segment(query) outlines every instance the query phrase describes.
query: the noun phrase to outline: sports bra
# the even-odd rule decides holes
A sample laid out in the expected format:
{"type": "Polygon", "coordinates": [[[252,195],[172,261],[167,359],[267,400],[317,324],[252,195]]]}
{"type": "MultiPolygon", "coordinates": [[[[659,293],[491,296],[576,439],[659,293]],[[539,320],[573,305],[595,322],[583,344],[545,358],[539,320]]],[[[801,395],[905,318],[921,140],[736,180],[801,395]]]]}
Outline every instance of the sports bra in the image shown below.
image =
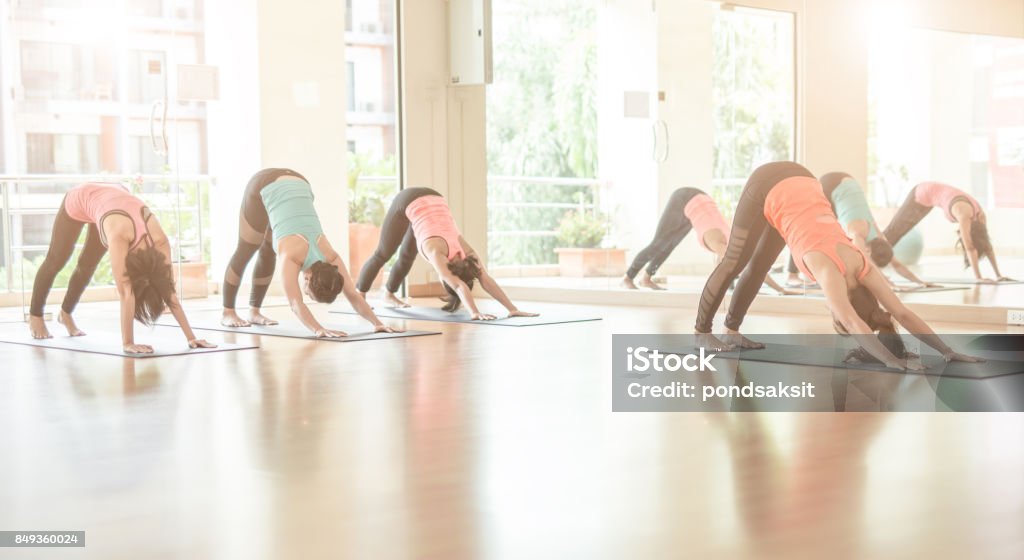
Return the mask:
{"type": "Polygon", "coordinates": [[[856,278],[861,281],[870,270],[871,266],[867,258],[849,239],[835,217],[818,181],[812,177],[796,176],[784,179],[771,188],[765,200],[764,214],[769,224],[777,230],[789,246],[796,265],[810,280],[816,280],[802,259],[809,252],[816,251],[825,254],[838,268],[845,277],[847,270],[846,265],[838,253],[837,246],[844,245],[858,252],[864,260],[863,268],[856,278]]]}
{"type": "Polygon", "coordinates": [[[324,232],[313,204],[314,198],[309,182],[298,179],[285,179],[276,180],[261,190],[260,195],[266,208],[273,236],[273,247],[276,254],[281,239],[290,235],[299,235],[307,241],[308,250],[301,269],[306,270],[318,261],[327,260],[318,247],[318,241],[324,232]]]}
{"type": "Polygon", "coordinates": [[[79,222],[96,224],[101,242],[105,247],[110,247],[101,223],[112,214],[120,214],[130,219],[133,225],[134,237],[129,249],[134,249],[145,239],[151,240],[147,221],[152,214],[143,201],[130,193],[126,187],[118,183],[95,182],[81,184],[68,191],[63,202],[64,209],[70,218],[79,222]]]}
{"type": "Polygon", "coordinates": [[[440,237],[448,244],[448,261],[452,261],[457,257],[465,257],[465,252],[459,240],[460,234],[450,210],[444,198],[436,195],[428,195],[417,198],[407,206],[406,213],[416,238],[419,244],[421,253],[423,253],[422,244],[431,237],[440,237]]]}
{"type": "Polygon", "coordinates": [[[917,185],[914,189],[915,201],[922,205],[930,207],[941,208],[949,222],[953,223],[957,221],[952,212],[952,208],[955,203],[962,200],[970,203],[974,210],[975,218],[979,217],[983,213],[978,202],[964,191],[943,183],[933,182],[926,182],[917,185]]]}

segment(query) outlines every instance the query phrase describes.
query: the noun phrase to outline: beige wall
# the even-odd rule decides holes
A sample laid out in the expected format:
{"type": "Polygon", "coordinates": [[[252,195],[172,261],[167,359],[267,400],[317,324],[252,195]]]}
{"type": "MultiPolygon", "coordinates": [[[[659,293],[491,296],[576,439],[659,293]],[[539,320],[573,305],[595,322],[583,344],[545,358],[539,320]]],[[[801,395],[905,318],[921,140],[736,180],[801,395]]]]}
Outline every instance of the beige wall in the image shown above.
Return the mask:
{"type": "Polygon", "coordinates": [[[290,167],[302,173],[311,182],[316,198],[316,206],[328,238],[341,255],[347,255],[346,128],[346,80],[344,50],[345,3],[337,0],[303,0],[299,2],[283,2],[279,0],[257,0],[257,28],[259,76],[260,167],[290,167]]]}

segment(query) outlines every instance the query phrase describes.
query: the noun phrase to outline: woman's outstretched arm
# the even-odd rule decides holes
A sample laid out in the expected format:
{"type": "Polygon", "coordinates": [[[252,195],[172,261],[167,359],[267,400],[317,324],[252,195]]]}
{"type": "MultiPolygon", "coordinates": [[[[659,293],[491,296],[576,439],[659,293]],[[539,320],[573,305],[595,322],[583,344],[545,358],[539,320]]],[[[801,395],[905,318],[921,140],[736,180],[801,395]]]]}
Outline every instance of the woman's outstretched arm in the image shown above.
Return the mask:
{"type": "Polygon", "coordinates": [[[404,330],[393,328],[383,324],[373,311],[371,306],[367,302],[365,297],[357,291],[348,272],[345,264],[339,255],[332,250],[324,253],[330,260],[329,263],[337,268],[343,279],[343,285],[342,292],[347,300],[360,316],[372,324],[376,333],[377,332],[399,333],[404,330]]]}

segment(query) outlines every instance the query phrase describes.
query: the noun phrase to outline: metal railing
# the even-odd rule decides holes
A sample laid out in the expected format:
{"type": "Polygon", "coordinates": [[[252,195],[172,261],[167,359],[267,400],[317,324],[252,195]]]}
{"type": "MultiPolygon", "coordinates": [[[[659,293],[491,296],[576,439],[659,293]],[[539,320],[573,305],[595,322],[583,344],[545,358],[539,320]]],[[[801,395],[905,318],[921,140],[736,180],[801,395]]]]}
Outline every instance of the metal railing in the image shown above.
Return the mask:
{"type": "Polygon", "coordinates": [[[50,246],[26,242],[24,216],[57,216],[65,192],[77,184],[93,181],[117,182],[127,185],[134,194],[144,200],[154,214],[174,213],[174,235],[168,235],[176,262],[183,262],[183,249],[196,248],[201,259],[204,255],[204,213],[209,211],[203,206],[204,190],[213,182],[209,175],[108,174],[104,175],[42,174],[0,175],[0,224],[2,228],[2,243],[3,269],[6,292],[13,292],[25,289],[26,279],[15,282],[15,268],[24,271],[25,255],[45,251],[50,246]],[[192,214],[196,235],[185,239],[181,238],[181,217],[192,214]],[[196,190],[193,203],[185,205],[182,201],[183,185],[195,184],[196,190]]]}
{"type": "MultiPolygon", "coordinates": [[[[488,189],[521,189],[523,185],[539,185],[579,189],[584,188],[590,191],[587,202],[581,199],[574,202],[535,200],[496,201],[494,196],[488,196],[487,206],[489,214],[494,210],[507,209],[525,209],[533,211],[552,210],[562,210],[566,212],[573,210],[582,211],[593,211],[598,209],[600,182],[597,178],[576,178],[488,175],[488,189]]],[[[488,220],[488,236],[511,237],[554,237],[558,235],[557,224],[550,229],[536,230],[491,230],[491,220],[488,220]]]]}

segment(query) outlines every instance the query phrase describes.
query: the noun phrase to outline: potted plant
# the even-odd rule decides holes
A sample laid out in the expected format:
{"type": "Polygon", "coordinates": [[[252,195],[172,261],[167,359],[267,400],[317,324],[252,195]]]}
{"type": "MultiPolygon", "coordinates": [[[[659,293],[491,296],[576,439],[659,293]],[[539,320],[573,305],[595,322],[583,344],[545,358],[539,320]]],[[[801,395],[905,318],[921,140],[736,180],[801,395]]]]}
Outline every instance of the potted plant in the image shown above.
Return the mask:
{"type": "Polygon", "coordinates": [[[600,248],[609,230],[609,219],[598,212],[588,212],[584,210],[569,211],[562,219],[558,229],[558,246],[555,250],[557,255],[561,275],[570,277],[619,276],[625,268],[625,249],[600,248]]]}

